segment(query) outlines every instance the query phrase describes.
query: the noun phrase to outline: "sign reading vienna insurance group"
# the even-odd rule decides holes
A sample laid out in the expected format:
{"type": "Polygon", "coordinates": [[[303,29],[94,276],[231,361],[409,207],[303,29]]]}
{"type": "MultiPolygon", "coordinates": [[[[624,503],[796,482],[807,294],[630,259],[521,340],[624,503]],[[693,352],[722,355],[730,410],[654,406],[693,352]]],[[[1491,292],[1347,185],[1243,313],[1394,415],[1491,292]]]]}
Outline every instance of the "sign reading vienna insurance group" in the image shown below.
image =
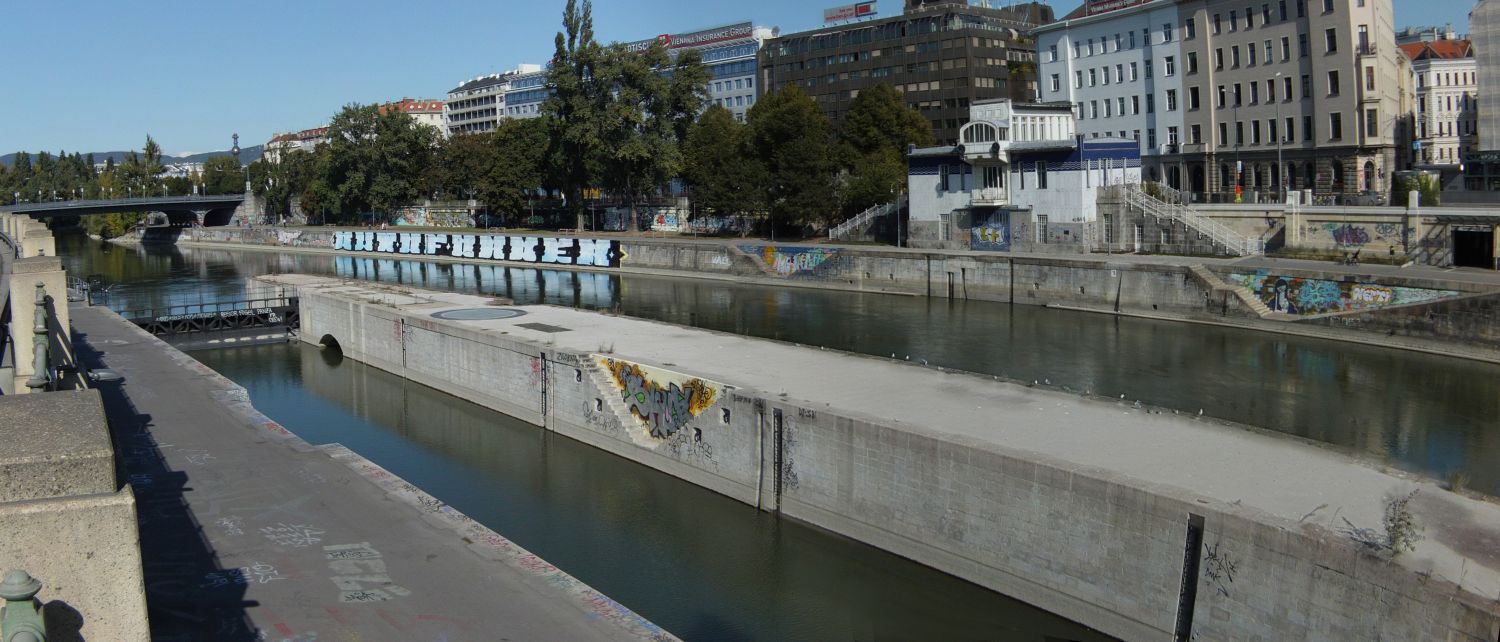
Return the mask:
{"type": "Polygon", "coordinates": [[[1088,15],[1095,15],[1114,11],[1142,4],[1148,0],[1089,0],[1087,12],[1088,15]]]}

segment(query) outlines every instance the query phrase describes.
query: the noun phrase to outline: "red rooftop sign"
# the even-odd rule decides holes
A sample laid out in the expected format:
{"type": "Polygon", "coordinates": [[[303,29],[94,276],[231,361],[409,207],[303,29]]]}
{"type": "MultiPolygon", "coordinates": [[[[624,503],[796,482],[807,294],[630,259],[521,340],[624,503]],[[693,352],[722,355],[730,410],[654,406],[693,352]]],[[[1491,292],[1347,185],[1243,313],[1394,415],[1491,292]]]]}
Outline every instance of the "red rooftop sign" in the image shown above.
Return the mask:
{"type": "Polygon", "coordinates": [[[868,1],[828,8],[824,12],[824,23],[844,21],[876,15],[876,2],[868,1]]]}

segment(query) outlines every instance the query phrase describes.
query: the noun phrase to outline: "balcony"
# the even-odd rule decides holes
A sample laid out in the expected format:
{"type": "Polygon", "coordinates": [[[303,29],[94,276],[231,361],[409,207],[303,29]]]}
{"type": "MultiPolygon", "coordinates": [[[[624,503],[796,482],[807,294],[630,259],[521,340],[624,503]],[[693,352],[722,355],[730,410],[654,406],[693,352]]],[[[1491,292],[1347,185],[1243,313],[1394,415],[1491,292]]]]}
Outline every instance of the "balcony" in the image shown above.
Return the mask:
{"type": "Polygon", "coordinates": [[[1007,192],[1004,188],[992,187],[977,189],[971,192],[971,204],[974,206],[993,206],[1004,205],[1008,203],[1008,197],[1007,192]]]}

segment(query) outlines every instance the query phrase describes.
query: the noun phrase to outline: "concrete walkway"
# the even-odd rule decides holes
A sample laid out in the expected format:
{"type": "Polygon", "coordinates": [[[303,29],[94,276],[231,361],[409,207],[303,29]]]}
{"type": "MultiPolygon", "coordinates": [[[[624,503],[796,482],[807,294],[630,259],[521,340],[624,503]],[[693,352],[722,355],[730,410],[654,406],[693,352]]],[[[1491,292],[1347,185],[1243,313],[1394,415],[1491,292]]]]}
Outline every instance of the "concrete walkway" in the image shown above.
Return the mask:
{"type": "Polygon", "coordinates": [[[339,446],[312,447],[253,409],[243,389],[104,309],[74,306],[72,317],[78,349],[91,368],[110,368],[124,377],[119,383],[101,383],[124,479],[137,494],[146,587],[154,640],[538,640],[675,639],[651,623],[430,496],[339,446]]]}
{"type": "MultiPolygon", "coordinates": [[[[1254,519],[1288,526],[1319,525],[1333,532],[1347,532],[1348,524],[1380,530],[1387,496],[1422,489],[1411,504],[1426,533],[1416,550],[1397,559],[1406,567],[1452,581],[1478,594],[1500,598],[1500,503],[1446,492],[1431,481],[1380,469],[1328,448],[1167,410],[1138,407],[1133,401],[1085,397],[1039,386],[1024,386],[965,373],[946,372],[904,361],[851,354],[555,306],[514,306],[527,314],[509,319],[477,321],[430,321],[467,327],[578,352],[597,352],[603,344],[613,345],[612,356],[751,389],[804,404],[1002,452],[1021,453],[1126,484],[1244,512],[1254,519]]],[[[491,306],[491,298],[302,275],[259,277],[308,290],[326,288],[357,300],[382,300],[425,317],[445,309],[491,306]]]]}

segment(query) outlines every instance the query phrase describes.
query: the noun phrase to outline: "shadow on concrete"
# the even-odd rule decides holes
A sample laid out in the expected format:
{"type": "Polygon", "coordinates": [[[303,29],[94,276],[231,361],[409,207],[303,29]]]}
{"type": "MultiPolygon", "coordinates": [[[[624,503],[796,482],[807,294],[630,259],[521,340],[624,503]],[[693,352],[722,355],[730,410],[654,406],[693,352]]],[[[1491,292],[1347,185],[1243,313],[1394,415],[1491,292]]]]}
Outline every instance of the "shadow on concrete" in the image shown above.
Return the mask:
{"type": "MultiPolygon", "coordinates": [[[[171,469],[162,452],[172,446],[155,440],[151,415],[139,413],[119,381],[96,383],[103,399],[116,456],[117,482],[131,484],[135,497],[147,605],[153,640],[218,640],[236,642],[262,639],[245,610],[258,604],[244,599],[249,574],[240,568],[224,568],[183,494],[190,490],[187,473],[171,469]]],[[[83,366],[92,370],[111,367],[107,355],[89,344],[87,334],[74,330],[74,353],[83,366]]]]}

